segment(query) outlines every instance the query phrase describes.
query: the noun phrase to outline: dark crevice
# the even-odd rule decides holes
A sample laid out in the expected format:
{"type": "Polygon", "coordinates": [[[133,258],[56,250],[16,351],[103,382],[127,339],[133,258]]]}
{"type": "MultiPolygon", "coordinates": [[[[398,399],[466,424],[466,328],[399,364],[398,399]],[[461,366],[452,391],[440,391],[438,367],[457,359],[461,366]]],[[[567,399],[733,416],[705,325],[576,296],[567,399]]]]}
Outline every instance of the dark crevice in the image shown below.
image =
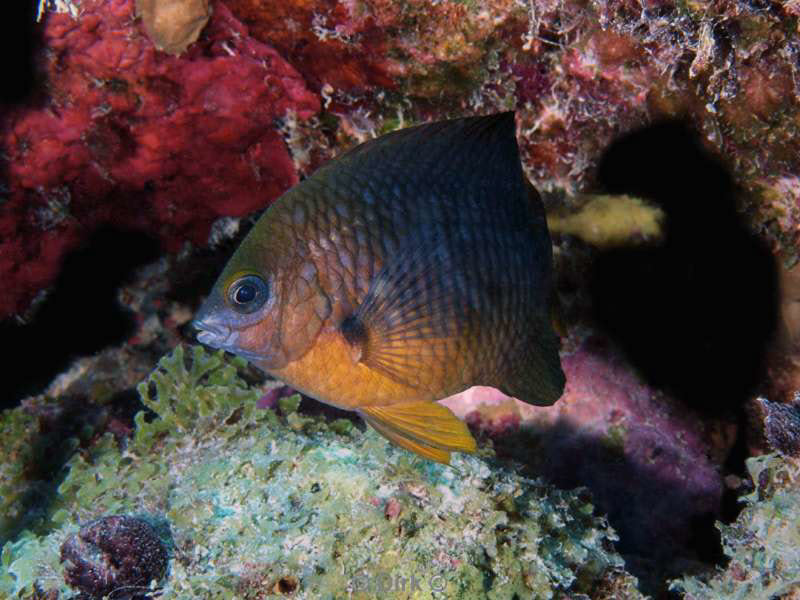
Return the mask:
{"type": "Polygon", "coordinates": [[[15,105],[30,104],[37,101],[42,102],[41,93],[44,76],[37,67],[36,58],[42,45],[43,23],[36,23],[39,0],[20,0],[13,2],[4,3],[3,10],[2,29],[0,37],[0,50],[6,58],[3,74],[3,84],[0,88],[0,118],[2,115],[2,109],[15,105]]]}
{"type": "Polygon", "coordinates": [[[734,182],[721,162],[703,150],[694,132],[681,123],[672,122],[655,125],[626,136],[611,146],[599,164],[597,185],[609,193],[637,195],[658,204],[666,215],[666,237],[660,245],[601,251],[592,268],[589,287],[594,316],[602,331],[624,350],[629,360],[651,385],[666,390],[700,412],[709,415],[737,414],[766,378],[766,354],[777,324],[778,295],[777,274],[773,256],[764,243],[749,231],[736,210],[734,182]]]}
{"type": "Polygon", "coordinates": [[[0,337],[13,353],[12,367],[8,372],[2,409],[16,405],[23,397],[42,392],[55,376],[65,370],[76,358],[91,355],[113,345],[121,344],[133,333],[135,324],[133,316],[118,303],[118,294],[121,286],[131,281],[136,270],[159,257],[159,247],[154,239],[142,233],[108,227],[97,230],[86,239],[83,245],[65,258],[58,278],[46,297],[26,324],[20,324],[10,319],[0,323],[0,337]]]}
{"type": "MultiPolygon", "coordinates": [[[[597,327],[623,351],[632,365],[651,386],[668,392],[702,418],[735,423],[737,434],[722,466],[722,476],[732,474],[746,480],[745,462],[748,452],[746,405],[767,381],[767,355],[776,330],[779,304],[777,269],[771,250],[749,230],[736,206],[737,190],[732,176],[723,163],[704,149],[696,132],[682,122],[663,122],[625,136],[609,147],[597,169],[597,187],[609,193],[637,195],[658,205],[665,213],[665,237],[659,245],[617,249],[600,252],[593,264],[589,279],[590,302],[597,327]]],[[[733,522],[741,511],[741,489],[725,487],[719,514],[698,515],[690,545],[702,561],[720,563],[724,560],[714,519],[733,522]]]]}
{"type": "MultiPolygon", "coordinates": [[[[608,148],[597,167],[595,191],[641,197],[658,206],[665,214],[663,239],[657,244],[599,250],[589,258],[588,276],[575,284],[587,291],[588,321],[610,347],[619,348],[648,385],[669,394],[686,407],[686,414],[708,422],[708,432],[726,423],[738,433],[722,462],[720,480],[731,473],[746,482],[745,462],[748,452],[746,405],[767,381],[767,355],[776,330],[779,301],[776,265],[771,251],[749,228],[736,207],[739,194],[729,169],[703,147],[699,135],[683,122],[661,122],[622,137],[608,148]]],[[[605,513],[621,538],[616,547],[625,556],[629,571],[640,578],[644,592],[666,597],[665,580],[685,573],[686,564],[723,566],[725,561],[715,521],[733,522],[743,507],[739,499],[744,489],[732,477],[720,500],[710,496],[702,503],[667,477],[669,470],[633,463],[621,452],[617,457],[601,439],[558,425],[547,430],[529,429],[494,441],[500,455],[507,452],[560,487],[588,486],[601,513],[605,513]]],[[[666,464],[663,457],[653,456],[654,462],[666,464]]]]}

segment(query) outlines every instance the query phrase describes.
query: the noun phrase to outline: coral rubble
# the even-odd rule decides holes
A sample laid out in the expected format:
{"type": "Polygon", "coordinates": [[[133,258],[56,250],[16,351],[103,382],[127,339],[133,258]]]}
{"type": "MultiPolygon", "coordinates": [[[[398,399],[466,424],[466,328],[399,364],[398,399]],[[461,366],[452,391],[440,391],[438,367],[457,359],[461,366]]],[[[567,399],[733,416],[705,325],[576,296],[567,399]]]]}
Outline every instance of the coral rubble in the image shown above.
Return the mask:
{"type": "Polygon", "coordinates": [[[688,600],[769,600],[773,598],[793,598],[800,587],[800,490],[800,465],[796,459],[773,454],[751,458],[747,462],[748,471],[755,486],[755,491],[743,498],[746,507],[732,525],[719,524],[725,553],[729,560],[727,567],[708,577],[689,577],[673,582],[673,589],[685,593],[688,600]]]}
{"type": "Polygon", "coordinates": [[[281,402],[282,415],[255,407],[260,393],[236,375],[241,362],[194,347],[188,362],[180,345],[139,388],[144,403],[156,416],[137,415],[135,434],[124,449],[109,434],[69,462],[69,472],[46,510],[49,527],[23,533],[3,546],[0,593],[26,598],[58,588],[64,594],[58,548],[79,524],[110,514],[130,514],[168,522],[175,549],[161,597],[261,598],[267,589],[301,598],[373,597],[382,590],[397,598],[554,597],[560,593],[593,594],[593,586],[609,591],[605,597],[640,597],[612,544],[616,537],[584,491],[561,492],[539,481],[520,477],[493,463],[492,457],[461,456],[451,468],[417,459],[372,433],[362,433],[348,421],[327,421],[293,412],[297,402],[281,402]]]}

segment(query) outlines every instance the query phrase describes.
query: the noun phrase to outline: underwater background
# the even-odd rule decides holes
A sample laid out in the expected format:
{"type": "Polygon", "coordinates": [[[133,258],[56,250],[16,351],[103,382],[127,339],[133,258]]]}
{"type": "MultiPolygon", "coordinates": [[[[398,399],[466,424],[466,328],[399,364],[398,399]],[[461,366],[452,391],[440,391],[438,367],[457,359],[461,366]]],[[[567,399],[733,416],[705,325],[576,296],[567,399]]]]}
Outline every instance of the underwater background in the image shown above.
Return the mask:
{"type": "Polygon", "coordinates": [[[800,272],[796,267],[800,229],[800,9],[794,2],[458,1],[60,0],[18,4],[21,76],[4,86],[0,130],[0,330],[9,353],[0,422],[0,598],[273,598],[792,598],[800,593],[800,406],[800,272]],[[189,323],[229,256],[267,205],[329,160],[355,145],[396,129],[434,120],[514,110],[523,168],[543,197],[553,238],[556,315],[567,391],[552,408],[526,406],[489,388],[474,388],[443,402],[469,424],[480,452],[454,457],[453,468],[427,462],[389,444],[350,414],[305,399],[239,360],[198,347],[189,323]]]}

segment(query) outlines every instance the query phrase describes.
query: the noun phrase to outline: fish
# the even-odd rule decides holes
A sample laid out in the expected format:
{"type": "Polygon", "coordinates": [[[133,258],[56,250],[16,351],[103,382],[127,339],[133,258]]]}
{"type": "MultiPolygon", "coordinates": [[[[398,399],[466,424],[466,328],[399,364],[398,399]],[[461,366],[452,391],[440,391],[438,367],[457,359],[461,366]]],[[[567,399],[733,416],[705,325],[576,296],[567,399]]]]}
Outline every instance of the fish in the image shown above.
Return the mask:
{"type": "Polygon", "coordinates": [[[452,452],[476,453],[476,441],[465,424],[437,401],[477,385],[491,386],[531,405],[550,406],[560,398],[566,382],[559,358],[559,339],[551,326],[552,248],[541,198],[523,173],[515,133],[514,112],[429,123],[395,131],[354,147],[287,191],[265,211],[230,258],[194,319],[198,342],[243,357],[263,371],[313,399],[359,414],[370,426],[394,444],[433,461],[449,464],[452,452]]]}

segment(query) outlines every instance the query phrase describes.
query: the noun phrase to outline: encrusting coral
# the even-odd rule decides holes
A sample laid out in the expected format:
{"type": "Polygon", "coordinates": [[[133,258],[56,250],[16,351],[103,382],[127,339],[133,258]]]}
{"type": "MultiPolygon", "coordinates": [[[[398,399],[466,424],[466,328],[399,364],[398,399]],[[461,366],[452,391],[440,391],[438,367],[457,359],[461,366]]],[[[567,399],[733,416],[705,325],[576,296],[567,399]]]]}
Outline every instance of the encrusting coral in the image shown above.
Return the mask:
{"type": "Polygon", "coordinates": [[[552,234],[564,234],[576,236],[588,244],[602,248],[629,245],[639,242],[655,242],[663,237],[664,212],[656,206],[652,206],[642,199],[625,195],[596,195],[585,198],[585,204],[578,210],[570,214],[548,214],[548,227],[552,234]]]}
{"type": "Polygon", "coordinates": [[[732,525],[718,524],[725,553],[730,560],[726,568],[707,578],[688,577],[673,583],[673,589],[684,592],[689,600],[769,600],[776,598],[794,598],[800,586],[800,488],[800,463],[797,459],[775,454],[750,458],[747,462],[747,467],[755,487],[754,491],[743,498],[746,506],[732,525]]]}
{"type": "Polygon", "coordinates": [[[363,433],[346,419],[329,421],[296,413],[297,397],[281,399],[281,415],[256,407],[260,389],[251,387],[236,373],[243,363],[194,347],[189,361],[180,345],[139,388],[148,412],[136,416],[136,433],[123,450],[109,434],[70,461],[69,472],[46,510],[46,523],[37,534],[28,530],[3,546],[0,595],[27,598],[56,589],[69,598],[59,563],[59,545],[82,524],[105,515],[130,515],[168,523],[174,549],[161,597],[259,598],[289,593],[298,598],[371,598],[382,591],[398,598],[552,598],[561,592],[602,597],[641,597],[612,544],[616,537],[584,491],[559,491],[536,480],[522,478],[493,463],[488,449],[485,457],[459,456],[452,468],[420,460],[369,432],[363,433]]]}

